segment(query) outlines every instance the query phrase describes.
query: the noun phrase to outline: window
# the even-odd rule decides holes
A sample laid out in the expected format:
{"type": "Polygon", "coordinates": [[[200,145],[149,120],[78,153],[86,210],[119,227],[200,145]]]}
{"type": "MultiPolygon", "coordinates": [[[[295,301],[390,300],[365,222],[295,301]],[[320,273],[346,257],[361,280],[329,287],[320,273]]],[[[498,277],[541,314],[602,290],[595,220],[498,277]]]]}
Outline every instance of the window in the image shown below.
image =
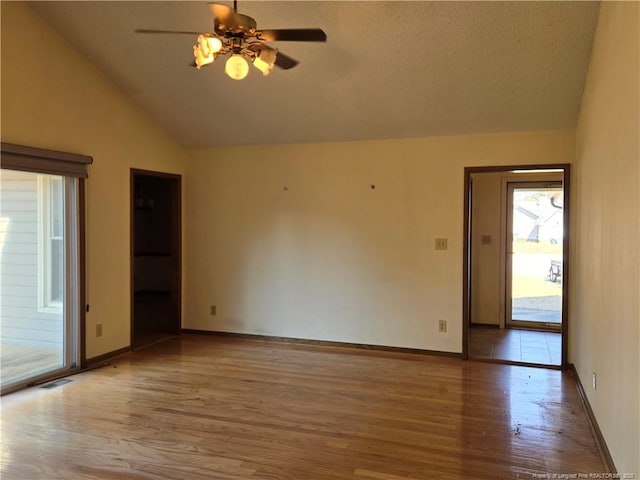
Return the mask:
{"type": "Polygon", "coordinates": [[[38,226],[38,286],[39,310],[43,312],[50,312],[54,313],[62,309],[64,294],[64,211],[65,197],[64,178],[59,176],[43,175],[38,175],[38,215],[39,219],[38,226]]]}

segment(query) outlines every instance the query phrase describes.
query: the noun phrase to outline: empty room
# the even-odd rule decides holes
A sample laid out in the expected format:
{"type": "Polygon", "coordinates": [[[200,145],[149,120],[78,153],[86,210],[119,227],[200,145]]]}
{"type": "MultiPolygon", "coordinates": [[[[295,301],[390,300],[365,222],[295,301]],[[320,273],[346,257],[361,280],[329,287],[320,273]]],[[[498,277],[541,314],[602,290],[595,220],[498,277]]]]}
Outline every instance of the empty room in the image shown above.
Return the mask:
{"type": "Polygon", "coordinates": [[[1,479],[379,479],[640,478],[640,2],[246,1],[231,2],[0,2],[1,32],[0,285],[1,479]]]}

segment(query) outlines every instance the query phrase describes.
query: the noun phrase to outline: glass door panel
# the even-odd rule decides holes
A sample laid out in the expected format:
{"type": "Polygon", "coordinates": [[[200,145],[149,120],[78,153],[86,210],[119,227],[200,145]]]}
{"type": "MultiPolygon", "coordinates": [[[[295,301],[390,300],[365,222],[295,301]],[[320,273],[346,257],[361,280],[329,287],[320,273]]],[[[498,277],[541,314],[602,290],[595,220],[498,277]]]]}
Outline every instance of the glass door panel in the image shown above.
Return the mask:
{"type": "Polygon", "coordinates": [[[75,342],[72,301],[75,277],[74,270],[75,231],[70,220],[76,217],[73,213],[74,178],[2,169],[0,175],[0,353],[2,389],[30,381],[75,365],[75,342]]]}
{"type": "Polygon", "coordinates": [[[527,327],[540,329],[555,330],[560,329],[562,322],[563,223],[563,190],[561,182],[535,182],[526,184],[508,183],[508,209],[507,294],[507,326],[527,327]]]}

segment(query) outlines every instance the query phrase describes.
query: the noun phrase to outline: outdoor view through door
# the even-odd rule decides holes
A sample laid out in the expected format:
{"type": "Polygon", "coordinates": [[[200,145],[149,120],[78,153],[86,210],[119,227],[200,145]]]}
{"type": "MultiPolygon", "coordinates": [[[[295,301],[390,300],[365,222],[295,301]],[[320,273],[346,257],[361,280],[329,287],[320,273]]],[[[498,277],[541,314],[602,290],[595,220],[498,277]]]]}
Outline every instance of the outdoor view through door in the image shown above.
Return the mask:
{"type": "Polygon", "coordinates": [[[561,182],[537,182],[533,183],[508,183],[508,208],[507,283],[507,327],[528,327],[545,330],[559,330],[562,322],[563,222],[563,190],[561,182]]]}
{"type": "Polygon", "coordinates": [[[77,289],[77,242],[76,207],[77,183],[75,178],[62,176],[2,169],[0,175],[1,196],[0,217],[0,261],[2,288],[0,296],[0,326],[2,389],[60,370],[71,368],[77,364],[77,350],[76,333],[77,317],[75,293],[77,289]]]}

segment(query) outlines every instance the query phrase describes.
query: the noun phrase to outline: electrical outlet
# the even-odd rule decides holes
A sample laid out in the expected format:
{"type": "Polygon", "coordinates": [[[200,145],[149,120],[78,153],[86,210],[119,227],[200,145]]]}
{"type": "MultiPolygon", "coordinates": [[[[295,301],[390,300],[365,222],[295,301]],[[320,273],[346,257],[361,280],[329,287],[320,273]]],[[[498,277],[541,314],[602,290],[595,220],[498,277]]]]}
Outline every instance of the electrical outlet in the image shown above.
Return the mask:
{"type": "Polygon", "coordinates": [[[447,239],[445,238],[436,238],[435,241],[435,250],[447,250],[447,239]]]}
{"type": "Polygon", "coordinates": [[[97,324],[96,327],[96,337],[101,337],[102,335],[102,324],[97,324]]]}
{"type": "Polygon", "coordinates": [[[592,381],[592,385],[594,390],[597,388],[597,384],[596,380],[597,380],[596,376],[596,372],[593,372],[592,381]]]}
{"type": "Polygon", "coordinates": [[[210,308],[210,314],[211,316],[215,316],[216,314],[217,308],[216,310],[216,305],[211,305],[210,308]]]}
{"type": "Polygon", "coordinates": [[[447,324],[446,320],[439,320],[439,331],[440,333],[444,333],[447,332],[447,324]]]}

